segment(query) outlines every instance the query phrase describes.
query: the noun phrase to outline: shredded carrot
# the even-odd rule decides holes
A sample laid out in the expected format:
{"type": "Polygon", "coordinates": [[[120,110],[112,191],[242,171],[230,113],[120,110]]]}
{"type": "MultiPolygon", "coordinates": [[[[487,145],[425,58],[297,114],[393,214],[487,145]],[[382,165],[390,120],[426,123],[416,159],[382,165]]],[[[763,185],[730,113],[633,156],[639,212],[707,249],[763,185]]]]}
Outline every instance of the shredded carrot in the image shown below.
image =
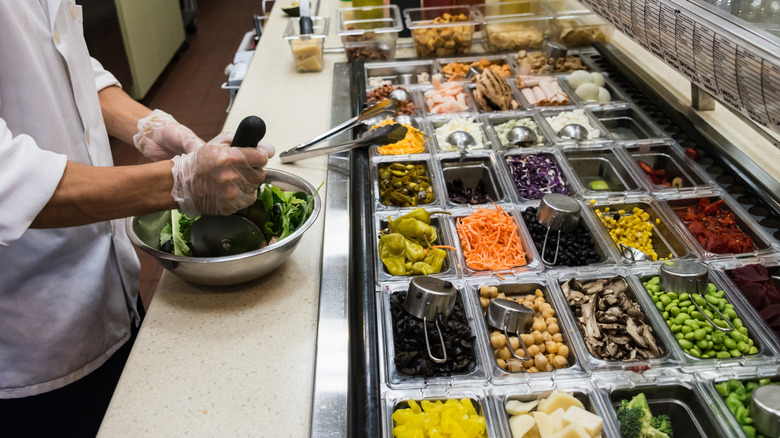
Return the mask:
{"type": "Polygon", "coordinates": [[[504,280],[505,280],[505,276],[504,278],[501,274],[497,273],[495,274],[499,279],[504,280]]]}
{"type": "Polygon", "coordinates": [[[503,270],[526,265],[526,255],[522,248],[517,225],[508,213],[496,204],[496,209],[480,208],[470,215],[457,220],[456,226],[467,266],[474,270],[503,270]]]}
{"type": "MultiPolygon", "coordinates": [[[[402,155],[420,153],[425,152],[425,136],[422,132],[411,126],[404,124],[407,129],[407,132],[404,139],[394,143],[378,147],[377,150],[380,154],[387,155],[402,155]]],[[[390,124],[396,124],[393,120],[388,118],[374,126],[372,129],[390,124]]]]}
{"type": "Polygon", "coordinates": [[[441,245],[435,245],[430,248],[433,248],[449,249],[455,251],[456,251],[456,248],[451,246],[441,245]]]}

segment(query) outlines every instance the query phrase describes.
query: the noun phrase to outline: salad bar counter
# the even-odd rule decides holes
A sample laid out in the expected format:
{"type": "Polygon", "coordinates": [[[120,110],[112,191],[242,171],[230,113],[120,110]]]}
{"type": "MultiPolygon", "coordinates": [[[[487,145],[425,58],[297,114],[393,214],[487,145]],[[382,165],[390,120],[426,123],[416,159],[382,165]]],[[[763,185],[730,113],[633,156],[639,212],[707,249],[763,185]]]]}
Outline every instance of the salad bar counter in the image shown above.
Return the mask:
{"type": "MultiPolygon", "coordinates": [[[[544,437],[651,436],[703,437],[762,436],[753,423],[750,396],[780,380],[779,312],[780,218],[777,195],[744,173],[732,157],[699,130],[647,81],[636,77],[613,46],[598,44],[566,53],[569,70],[535,75],[523,61],[529,53],[370,62],[359,60],[336,65],[333,120],[357,115],[384,93],[401,90],[407,117],[383,123],[403,123],[408,136],[397,143],[330,157],[329,202],[334,184],[345,184],[350,224],[349,235],[348,309],[349,351],[348,429],[353,436],[438,436],[544,437]],[[472,75],[447,74],[479,66],[472,75]],[[586,132],[567,130],[573,123],[586,132]]],[[[320,353],[319,349],[313,408],[313,435],[320,425],[320,353]]],[[[371,122],[355,133],[356,137],[374,126],[371,122]]]]}

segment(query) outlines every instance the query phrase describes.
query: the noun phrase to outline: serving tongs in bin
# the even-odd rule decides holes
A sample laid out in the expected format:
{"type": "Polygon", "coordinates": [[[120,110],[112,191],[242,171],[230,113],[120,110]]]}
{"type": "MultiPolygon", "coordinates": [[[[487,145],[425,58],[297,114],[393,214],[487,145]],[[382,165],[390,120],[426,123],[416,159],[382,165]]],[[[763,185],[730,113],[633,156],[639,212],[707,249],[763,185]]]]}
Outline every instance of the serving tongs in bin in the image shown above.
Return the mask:
{"type": "Polygon", "coordinates": [[[325,154],[344,151],[369,144],[388,144],[396,142],[404,138],[406,133],[406,128],[398,124],[398,127],[403,127],[403,132],[399,129],[380,129],[385,127],[380,127],[369,131],[362,137],[356,140],[342,144],[312,149],[310,148],[346,130],[367,122],[379,122],[386,117],[391,117],[397,114],[400,108],[399,101],[393,98],[387,98],[365,109],[357,116],[308,141],[283,152],[279,156],[282,163],[288,163],[325,154]]]}
{"type": "Polygon", "coordinates": [[[534,311],[524,305],[513,300],[501,298],[492,298],[487,308],[485,317],[487,325],[502,331],[512,356],[521,361],[527,361],[532,359],[522,338],[520,333],[527,333],[533,322],[534,311]],[[525,353],[526,357],[521,357],[516,354],[511,344],[508,332],[516,335],[525,353]]]}
{"type": "Polygon", "coordinates": [[[411,315],[423,320],[426,345],[428,357],[436,363],[445,363],[448,359],[443,334],[438,322],[438,315],[448,316],[454,308],[457,295],[457,290],[451,282],[432,277],[414,277],[410,282],[408,291],[402,307],[411,315]],[[434,320],[443,354],[441,358],[434,356],[431,350],[427,327],[428,319],[434,320]]]}
{"type": "Polygon", "coordinates": [[[708,269],[704,264],[692,261],[677,261],[675,262],[666,262],[660,266],[659,270],[660,282],[664,290],[676,292],[678,294],[687,293],[691,296],[691,301],[699,312],[712,324],[715,329],[724,332],[730,332],[735,330],[735,326],[722,314],[718,308],[708,301],[702,295],[707,290],[708,284],[708,269]],[[715,323],[704,311],[695,298],[695,294],[702,298],[705,304],[714,311],[727,326],[727,329],[715,323]]]}

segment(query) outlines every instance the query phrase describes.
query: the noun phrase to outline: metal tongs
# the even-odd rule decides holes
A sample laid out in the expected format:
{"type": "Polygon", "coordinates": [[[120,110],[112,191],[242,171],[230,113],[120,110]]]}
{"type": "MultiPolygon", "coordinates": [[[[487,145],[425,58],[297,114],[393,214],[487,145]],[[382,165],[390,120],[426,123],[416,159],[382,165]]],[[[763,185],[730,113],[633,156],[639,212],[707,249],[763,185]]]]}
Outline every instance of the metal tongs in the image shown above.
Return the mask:
{"type": "Polygon", "coordinates": [[[342,144],[311,149],[311,147],[324,141],[342,132],[359,125],[371,121],[381,121],[380,118],[396,115],[400,107],[398,100],[394,98],[387,98],[374,105],[363,110],[359,115],[336,126],[324,133],[308,141],[283,152],[279,156],[282,163],[288,163],[325,154],[344,151],[363,146],[374,144],[382,145],[397,142],[405,137],[407,129],[399,124],[380,127],[369,131],[362,137],[356,140],[342,144]]]}
{"type": "Polygon", "coordinates": [[[717,307],[705,299],[703,300],[706,306],[719,315],[721,321],[725,322],[727,327],[725,328],[715,323],[705,312],[694,297],[696,294],[703,299],[702,294],[707,290],[708,284],[708,269],[704,264],[692,261],[678,261],[674,262],[667,262],[661,265],[659,269],[659,276],[661,285],[665,291],[673,291],[679,294],[684,293],[688,293],[692,302],[697,309],[712,325],[716,329],[723,332],[730,332],[735,330],[735,326],[723,315],[717,307]]]}

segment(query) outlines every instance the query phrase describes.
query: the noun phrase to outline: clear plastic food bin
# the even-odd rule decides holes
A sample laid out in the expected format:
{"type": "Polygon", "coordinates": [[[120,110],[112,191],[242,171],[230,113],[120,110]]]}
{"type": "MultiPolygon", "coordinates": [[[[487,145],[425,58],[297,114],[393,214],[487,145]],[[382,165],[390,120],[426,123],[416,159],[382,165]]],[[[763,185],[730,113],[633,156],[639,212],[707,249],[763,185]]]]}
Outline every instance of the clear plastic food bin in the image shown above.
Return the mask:
{"type": "Polygon", "coordinates": [[[506,2],[478,5],[477,8],[485,19],[485,41],[489,52],[517,51],[523,49],[540,49],[544,41],[548,36],[554,16],[553,11],[546,4],[536,0],[528,1],[506,2]]]}
{"type": "Polygon", "coordinates": [[[339,9],[338,16],[339,35],[343,42],[348,60],[359,58],[375,61],[390,60],[394,58],[398,33],[403,30],[400,11],[397,5],[387,5],[385,6],[371,6],[339,9]]]}
{"type": "Polygon", "coordinates": [[[443,7],[415,8],[406,9],[404,13],[406,25],[411,31],[414,42],[415,51],[418,57],[443,56],[449,56],[470,53],[473,35],[477,27],[483,23],[483,18],[479,12],[468,6],[445,6],[443,7]]]}
{"type": "Polygon", "coordinates": [[[322,70],[323,66],[323,52],[324,40],[327,35],[328,29],[329,19],[325,17],[311,16],[313,27],[313,34],[301,35],[300,30],[300,22],[297,18],[289,20],[283,36],[289,42],[298,73],[309,72],[318,72],[322,70]]]}

